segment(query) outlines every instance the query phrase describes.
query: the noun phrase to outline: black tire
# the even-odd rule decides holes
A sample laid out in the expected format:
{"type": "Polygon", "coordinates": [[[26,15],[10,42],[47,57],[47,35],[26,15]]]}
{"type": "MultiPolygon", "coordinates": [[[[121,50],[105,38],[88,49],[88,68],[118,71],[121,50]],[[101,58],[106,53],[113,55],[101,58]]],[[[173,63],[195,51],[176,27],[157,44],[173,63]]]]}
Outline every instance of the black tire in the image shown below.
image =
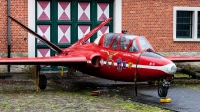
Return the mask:
{"type": "Polygon", "coordinates": [[[44,90],[45,89],[47,84],[47,80],[45,75],[39,75],[39,86],[41,90],[44,90]]]}
{"type": "Polygon", "coordinates": [[[168,92],[168,87],[163,87],[163,85],[159,85],[158,88],[158,93],[159,97],[166,97],[168,92]]]}

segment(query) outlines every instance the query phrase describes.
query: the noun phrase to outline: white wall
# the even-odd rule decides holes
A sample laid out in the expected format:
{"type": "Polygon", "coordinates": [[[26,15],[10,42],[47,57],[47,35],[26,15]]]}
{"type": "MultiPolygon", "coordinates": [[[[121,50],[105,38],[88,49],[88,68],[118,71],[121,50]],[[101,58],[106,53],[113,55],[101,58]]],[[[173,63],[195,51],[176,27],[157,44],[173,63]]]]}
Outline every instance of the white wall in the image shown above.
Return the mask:
{"type": "MultiPolygon", "coordinates": [[[[34,31],[35,31],[35,0],[28,0],[28,27],[34,31]]],[[[28,57],[35,57],[35,38],[32,34],[28,33],[28,57]]]]}
{"type": "Polygon", "coordinates": [[[114,33],[120,33],[122,29],[122,0],[115,0],[114,3],[114,26],[113,24],[114,30],[113,29],[114,33]]]}

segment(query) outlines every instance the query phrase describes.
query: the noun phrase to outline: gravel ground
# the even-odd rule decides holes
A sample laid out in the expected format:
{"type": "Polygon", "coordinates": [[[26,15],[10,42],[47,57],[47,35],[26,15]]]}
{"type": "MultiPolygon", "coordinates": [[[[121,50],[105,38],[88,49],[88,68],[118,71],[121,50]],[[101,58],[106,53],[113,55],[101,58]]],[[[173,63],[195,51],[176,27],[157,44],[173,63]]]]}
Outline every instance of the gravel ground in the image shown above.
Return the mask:
{"type": "MultiPolygon", "coordinates": [[[[148,111],[157,112],[163,112],[168,111],[156,107],[150,106],[143,104],[133,102],[128,99],[124,99],[120,98],[118,94],[109,94],[109,93],[105,87],[104,90],[99,96],[91,96],[90,92],[94,90],[99,86],[91,87],[95,85],[91,85],[90,87],[84,86],[88,84],[80,83],[80,79],[78,81],[74,81],[74,79],[65,80],[61,82],[60,80],[55,81],[51,80],[48,80],[48,84],[47,88],[43,91],[40,90],[36,92],[35,89],[35,84],[33,79],[22,79],[18,80],[2,79],[0,81],[0,104],[1,106],[0,111],[10,112],[15,111],[13,112],[21,111],[19,112],[26,111],[42,111],[65,112],[130,112],[134,111],[139,112],[148,111]]],[[[101,91],[104,88],[100,87],[101,91]]],[[[117,90],[116,88],[112,90],[117,90]]]]}

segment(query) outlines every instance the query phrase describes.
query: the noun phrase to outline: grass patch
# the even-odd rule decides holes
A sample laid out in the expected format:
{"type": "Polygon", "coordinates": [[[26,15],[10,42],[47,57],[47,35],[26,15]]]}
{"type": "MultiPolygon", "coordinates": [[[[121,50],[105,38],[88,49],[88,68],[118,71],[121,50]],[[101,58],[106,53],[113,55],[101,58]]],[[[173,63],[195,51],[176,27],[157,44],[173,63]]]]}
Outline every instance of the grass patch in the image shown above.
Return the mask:
{"type": "Polygon", "coordinates": [[[117,112],[121,110],[122,111],[133,111],[142,112],[146,111],[151,112],[168,112],[170,111],[166,110],[153,106],[139,103],[135,102],[133,102],[130,100],[125,100],[123,99],[118,95],[117,94],[112,97],[108,97],[105,95],[95,96],[91,96],[89,92],[85,91],[81,91],[83,92],[74,92],[69,94],[71,94],[70,97],[75,97],[82,100],[84,104],[91,105],[89,104],[93,104],[95,108],[96,106],[98,107],[110,109],[109,111],[117,112]]]}
{"type": "Polygon", "coordinates": [[[181,73],[176,73],[175,75],[174,73],[174,78],[185,78],[183,77],[188,78],[189,78],[189,75],[181,73]]]}
{"type": "Polygon", "coordinates": [[[6,98],[5,100],[1,101],[2,106],[6,108],[10,106],[9,102],[8,102],[6,98]]]}
{"type": "Polygon", "coordinates": [[[175,79],[174,78],[174,83],[176,86],[185,87],[193,89],[200,89],[200,80],[198,79],[193,79],[190,77],[188,76],[190,75],[178,73],[174,75],[175,79]],[[178,79],[181,77],[183,79],[178,79]]]}
{"type": "Polygon", "coordinates": [[[194,83],[183,82],[181,83],[174,84],[177,86],[189,88],[194,89],[200,89],[200,83],[198,83],[194,84],[194,83]]]}

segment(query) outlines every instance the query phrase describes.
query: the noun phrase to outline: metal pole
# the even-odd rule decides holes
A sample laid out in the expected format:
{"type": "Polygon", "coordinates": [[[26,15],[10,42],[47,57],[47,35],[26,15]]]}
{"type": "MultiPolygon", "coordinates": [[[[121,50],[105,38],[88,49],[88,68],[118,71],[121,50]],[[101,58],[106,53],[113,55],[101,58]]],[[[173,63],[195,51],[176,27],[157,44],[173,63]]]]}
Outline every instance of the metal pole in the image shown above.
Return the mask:
{"type": "MultiPolygon", "coordinates": [[[[10,43],[11,40],[10,37],[10,20],[8,17],[7,22],[7,43],[8,47],[7,45],[8,52],[7,50],[8,55],[7,55],[9,59],[10,57],[11,41],[10,43]]],[[[10,15],[10,0],[7,0],[7,14],[10,15]]],[[[10,65],[7,66],[7,71],[10,72],[10,65]]]]}

